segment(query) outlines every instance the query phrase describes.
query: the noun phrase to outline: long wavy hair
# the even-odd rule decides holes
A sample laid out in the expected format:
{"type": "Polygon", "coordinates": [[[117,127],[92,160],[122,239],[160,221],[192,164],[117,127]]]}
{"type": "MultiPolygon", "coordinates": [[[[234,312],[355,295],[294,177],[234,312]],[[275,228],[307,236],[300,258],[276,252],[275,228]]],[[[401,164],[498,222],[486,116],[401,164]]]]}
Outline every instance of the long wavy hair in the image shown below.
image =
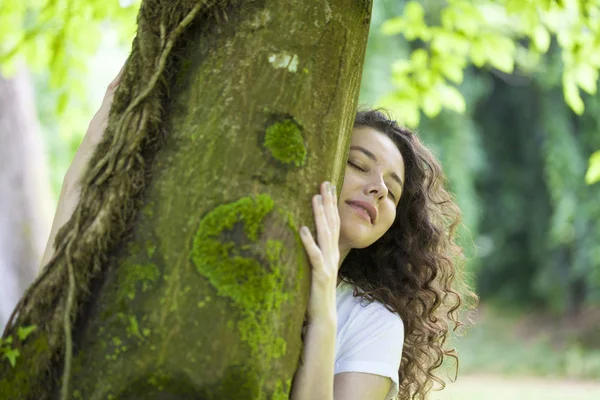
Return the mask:
{"type": "Polygon", "coordinates": [[[448,356],[454,358],[458,369],[458,358],[455,350],[445,348],[450,328],[454,330],[460,326],[459,315],[464,295],[473,295],[464,281],[462,270],[464,259],[462,249],[456,242],[456,232],[461,220],[461,213],[452,196],[446,188],[446,181],[439,163],[433,155],[413,132],[400,126],[385,113],[379,110],[358,111],[353,127],[369,127],[387,135],[398,147],[405,162],[405,180],[394,223],[382,237],[369,247],[351,250],[342,264],[339,273],[342,280],[354,286],[354,296],[359,296],[368,301],[377,301],[402,318],[405,330],[403,351],[399,372],[399,390],[398,399],[424,399],[436,382],[442,389],[446,383],[433,373],[448,356]]]}

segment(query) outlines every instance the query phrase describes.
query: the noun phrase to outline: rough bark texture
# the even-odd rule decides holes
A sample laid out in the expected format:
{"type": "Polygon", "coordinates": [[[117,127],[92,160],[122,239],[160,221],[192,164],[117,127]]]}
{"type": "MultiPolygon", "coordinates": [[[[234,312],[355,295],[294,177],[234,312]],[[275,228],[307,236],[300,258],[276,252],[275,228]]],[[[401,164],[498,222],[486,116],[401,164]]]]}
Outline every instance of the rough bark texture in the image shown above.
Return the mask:
{"type": "Polygon", "coordinates": [[[16,75],[8,79],[0,76],[0,328],[3,328],[20,296],[36,275],[49,230],[51,199],[46,172],[46,162],[30,77],[25,68],[21,68],[16,75]]]}
{"type": "MultiPolygon", "coordinates": [[[[325,178],[339,183],[356,106],[372,2],[339,0],[292,2],[277,0],[235,2],[215,13],[218,22],[210,30],[199,20],[186,31],[168,67],[174,72],[160,129],[165,137],[147,169],[148,177],[130,233],[112,248],[92,286],[90,301],[82,308],[75,322],[69,399],[287,399],[301,351],[300,332],[306,306],[309,281],[308,267],[296,231],[296,222],[311,223],[310,198],[325,178]]],[[[0,386],[27,391],[28,380],[22,377],[33,364],[21,362],[10,377],[19,384],[0,386]]],[[[40,334],[27,345],[33,354],[41,352],[48,341],[40,334]]],[[[141,4],[148,10],[153,0],[141,4]]]]}

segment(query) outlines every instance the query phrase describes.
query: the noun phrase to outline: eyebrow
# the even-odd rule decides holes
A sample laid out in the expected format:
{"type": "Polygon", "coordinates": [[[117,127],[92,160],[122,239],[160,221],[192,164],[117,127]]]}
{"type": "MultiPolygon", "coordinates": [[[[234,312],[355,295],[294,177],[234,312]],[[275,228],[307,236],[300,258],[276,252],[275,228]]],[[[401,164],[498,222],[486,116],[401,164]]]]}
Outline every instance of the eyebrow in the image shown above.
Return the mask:
{"type": "MultiPolygon", "coordinates": [[[[352,146],[351,145],[350,150],[356,150],[360,151],[366,155],[367,157],[376,162],[378,162],[378,161],[375,155],[370,151],[360,146],[352,146]]],[[[391,177],[402,187],[403,187],[403,183],[399,176],[394,172],[391,172],[391,177]]]]}

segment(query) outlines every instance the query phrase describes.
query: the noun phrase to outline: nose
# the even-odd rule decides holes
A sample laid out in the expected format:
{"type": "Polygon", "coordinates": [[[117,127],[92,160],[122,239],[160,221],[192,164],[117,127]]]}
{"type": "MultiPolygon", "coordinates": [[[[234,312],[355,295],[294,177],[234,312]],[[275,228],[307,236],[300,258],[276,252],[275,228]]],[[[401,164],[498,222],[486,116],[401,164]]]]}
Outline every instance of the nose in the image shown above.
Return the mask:
{"type": "Polygon", "coordinates": [[[365,195],[369,196],[373,195],[379,200],[386,197],[388,194],[388,189],[383,180],[383,179],[379,178],[378,180],[375,180],[366,184],[364,190],[365,195]]]}

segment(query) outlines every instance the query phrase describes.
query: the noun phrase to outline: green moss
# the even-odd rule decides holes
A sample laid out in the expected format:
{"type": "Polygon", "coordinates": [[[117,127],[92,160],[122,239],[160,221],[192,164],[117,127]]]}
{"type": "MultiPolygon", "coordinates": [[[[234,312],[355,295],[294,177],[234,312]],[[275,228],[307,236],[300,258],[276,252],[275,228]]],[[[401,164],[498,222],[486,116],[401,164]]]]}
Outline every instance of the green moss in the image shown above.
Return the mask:
{"type": "Polygon", "coordinates": [[[151,202],[149,203],[141,209],[142,214],[146,216],[147,217],[152,218],[154,215],[154,203],[151,202]]]}
{"type": "Polygon", "coordinates": [[[276,382],[275,389],[271,398],[271,400],[288,400],[289,398],[291,387],[291,379],[289,379],[284,382],[283,383],[280,379],[276,382]]]}
{"type": "Polygon", "coordinates": [[[142,265],[136,264],[128,264],[126,263],[119,268],[120,281],[119,290],[119,296],[122,300],[126,297],[131,300],[135,299],[136,289],[139,285],[144,292],[150,289],[160,276],[160,270],[153,264],[146,264],[142,265]]]}
{"type": "Polygon", "coordinates": [[[140,332],[139,327],[139,325],[135,316],[129,316],[129,324],[126,329],[128,337],[135,336],[140,339],[142,340],[144,339],[140,332]]]}
{"type": "Polygon", "coordinates": [[[154,254],[156,250],[156,245],[152,243],[148,243],[147,246],[147,254],[150,259],[154,254]]]}
{"type": "Polygon", "coordinates": [[[192,259],[199,273],[208,279],[216,289],[219,295],[229,298],[240,312],[242,317],[238,324],[241,339],[248,344],[253,359],[269,363],[267,360],[281,357],[286,351],[285,341],[275,333],[272,324],[272,316],[278,314],[282,302],[288,298],[284,290],[284,281],[282,273],[281,256],[284,247],[282,241],[268,240],[265,249],[257,243],[263,224],[263,220],[274,208],[274,201],[268,195],[260,195],[255,198],[246,197],[232,203],[219,206],[205,216],[201,221],[194,240],[192,259]],[[235,241],[227,240],[222,236],[242,223],[245,235],[251,241],[250,245],[237,247],[235,241]],[[262,265],[260,259],[266,260],[268,268],[262,265]],[[241,247],[245,249],[241,255],[241,247]]]}
{"type": "Polygon", "coordinates": [[[22,356],[18,358],[17,362],[14,368],[8,364],[4,365],[0,365],[0,375],[3,377],[0,380],[0,393],[7,399],[19,399],[32,398],[37,386],[36,378],[38,377],[30,372],[38,370],[36,363],[40,354],[47,354],[49,350],[49,343],[45,332],[38,333],[36,337],[24,343],[24,347],[22,350],[22,356]]]}
{"type": "Polygon", "coordinates": [[[303,166],[306,160],[307,152],[299,125],[294,120],[289,119],[273,124],[267,128],[263,146],[267,148],[273,157],[282,163],[287,164],[293,164],[297,167],[303,166]]]}

